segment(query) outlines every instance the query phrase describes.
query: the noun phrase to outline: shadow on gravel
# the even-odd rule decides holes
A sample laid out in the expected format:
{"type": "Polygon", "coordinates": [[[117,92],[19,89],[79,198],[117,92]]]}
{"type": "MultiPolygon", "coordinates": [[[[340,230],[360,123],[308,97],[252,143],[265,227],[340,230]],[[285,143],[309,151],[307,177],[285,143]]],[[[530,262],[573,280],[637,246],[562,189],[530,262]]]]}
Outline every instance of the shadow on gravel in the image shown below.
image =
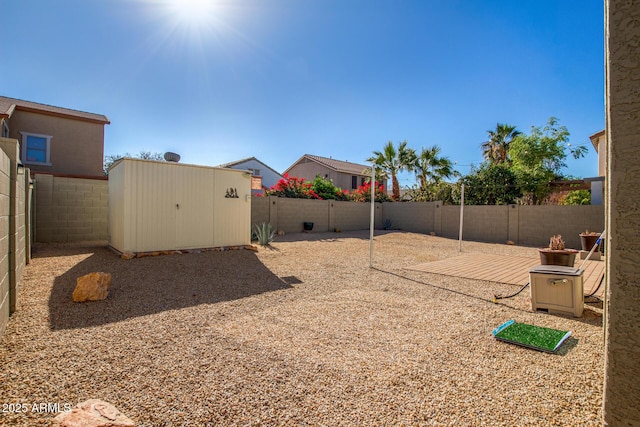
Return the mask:
{"type": "Polygon", "coordinates": [[[94,254],[82,261],[60,276],[55,278],[49,301],[50,329],[55,330],[81,328],[101,325],[170,310],[239,299],[267,292],[291,288],[290,284],[273,274],[257,257],[252,251],[238,250],[219,252],[208,252],[150,257],[122,260],[105,247],[93,248],[94,254]],[[112,282],[107,300],[75,304],[70,298],[75,287],[77,278],[91,272],[106,272],[112,274],[112,282]]]}
{"type": "MultiPolygon", "coordinates": [[[[310,241],[335,242],[347,238],[351,239],[370,240],[370,230],[357,230],[355,231],[349,231],[335,232],[331,231],[323,232],[318,232],[314,231],[310,232],[288,233],[280,236],[275,236],[274,242],[295,242],[310,241]]],[[[404,233],[404,231],[396,230],[382,230],[376,229],[375,232],[374,237],[378,237],[386,234],[395,233],[404,233]]]]}

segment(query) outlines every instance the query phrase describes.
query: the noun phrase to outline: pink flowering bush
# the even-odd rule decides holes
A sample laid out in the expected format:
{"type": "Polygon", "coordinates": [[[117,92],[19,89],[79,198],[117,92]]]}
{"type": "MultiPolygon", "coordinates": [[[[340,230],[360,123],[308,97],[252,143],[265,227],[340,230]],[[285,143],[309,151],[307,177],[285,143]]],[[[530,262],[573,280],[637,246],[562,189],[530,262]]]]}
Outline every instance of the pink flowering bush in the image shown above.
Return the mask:
{"type": "MultiPolygon", "coordinates": [[[[362,185],[357,188],[350,193],[350,199],[357,202],[371,202],[371,182],[362,185]]],[[[382,184],[376,181],[375,186],[375,202],[383,202],[392,201],[392,199],[384,192],[384,188],[382,184]]]]}
{"type": "Polygon", "coordinates": [[[310,182],[306,182],[301,178],[290,176],[285,173],[282,179],[269,189],[265,191],[265,196],[273,196],[293,198],[318,199],[322,198],[314,191],[310,182]]]}

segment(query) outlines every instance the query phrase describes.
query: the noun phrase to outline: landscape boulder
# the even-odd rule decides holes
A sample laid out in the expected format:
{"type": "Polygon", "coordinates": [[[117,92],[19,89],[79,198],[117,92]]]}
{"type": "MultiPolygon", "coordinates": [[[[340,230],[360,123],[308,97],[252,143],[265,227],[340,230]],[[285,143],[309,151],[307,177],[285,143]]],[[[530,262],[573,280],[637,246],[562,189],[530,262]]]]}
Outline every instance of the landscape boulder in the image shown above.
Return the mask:
{"type": "Polygon", "coordinates": [[[76,286],[72,294],[72,298],[74,302],[94,301],[103,300],[107,298],[109,288],[111,284],[111,274],[100,272],[94,272],[78,278],[76,286]]]}
{"type": "Polygon", "coordinates": [[[135,423],[119,411],[116,407],[109,403],[98,399],[91,399],[79,404],[69,412],[64,412],[55,417],[53,427],[135,427],[135,423]]]}

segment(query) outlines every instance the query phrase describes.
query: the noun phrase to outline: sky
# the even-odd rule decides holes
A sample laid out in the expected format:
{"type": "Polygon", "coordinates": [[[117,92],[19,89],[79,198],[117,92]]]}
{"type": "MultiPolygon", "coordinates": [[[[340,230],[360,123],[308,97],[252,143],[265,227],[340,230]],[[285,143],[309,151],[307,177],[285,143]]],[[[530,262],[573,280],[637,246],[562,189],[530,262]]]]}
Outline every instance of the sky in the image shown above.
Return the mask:
{"type": "MultiPolygon", "coordinates": [[[[597,176],[597,156],[588,137],[604,128],[604,8],[602,0],[107,0],[0,0],[2,63],[0,67],[0,95],[106,115],[112,123],[105,128],[105,154],[172,151],[181,154],[181,163],[216,165],[253,156],[281,173],[305,153],[362,163],[386,143],[405,141],[416,150],[437,144],[463,175],[483,161],[480,146],[497,123],[508,123],[527,133],[553,116],[569,129],[571,145],[587,145],[590,153],[580,160],[568,159],[565,174],[582,177],[597,176]]],[[[410,187],[416,179],[406,172],[399,183],[410,187]]]]}

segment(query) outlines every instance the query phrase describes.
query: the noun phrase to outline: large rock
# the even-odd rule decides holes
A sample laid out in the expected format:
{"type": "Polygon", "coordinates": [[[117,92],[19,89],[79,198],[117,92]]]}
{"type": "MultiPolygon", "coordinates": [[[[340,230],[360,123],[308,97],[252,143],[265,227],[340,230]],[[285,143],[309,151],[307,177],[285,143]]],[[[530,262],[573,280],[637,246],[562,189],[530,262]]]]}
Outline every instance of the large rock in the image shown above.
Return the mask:
{"type": "Polygon", "coordinates": [[[97,399],[90,399],[77,405],[72,411],[59,414],[54,420],[53,427],[135,427],[135,423],[123,414],[111,404],[97,399]]]}
{"type": "Polygon", "coordinates": [[[94,272],[78,278],[77,280],[77,284],[73,292],[72,297],[73,301],[78,302],[103,300],[106,299],[111,282],[111,274],[100,272],[94,272]]]}

